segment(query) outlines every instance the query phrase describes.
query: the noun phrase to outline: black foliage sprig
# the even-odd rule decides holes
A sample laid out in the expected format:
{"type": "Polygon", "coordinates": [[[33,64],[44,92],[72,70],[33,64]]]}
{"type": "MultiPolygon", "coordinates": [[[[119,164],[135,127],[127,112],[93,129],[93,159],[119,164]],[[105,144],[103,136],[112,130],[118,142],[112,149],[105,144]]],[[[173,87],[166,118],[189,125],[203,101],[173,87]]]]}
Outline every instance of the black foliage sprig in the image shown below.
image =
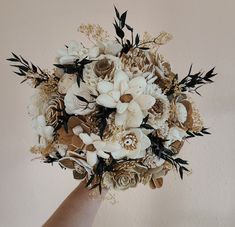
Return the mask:
{"type": "Polygon", "coordinates": [[[97,126],[99,129],[99,135],[101,138],[102,140],[103,136],[103,135],[108,123],[107,121],[111,113],[112,114],[117,109],[113,108],[109,108],[102,106],[98,105],[98,110],[95,116],[96,120],[97,126]]]}
{"type": "Polygon", "coordinates": [[[154,128],[150,125],[147,123],[149,118],[149,113],[143,120],[140,126],[140,128],[145,128],[146,129],[153,130],[154,128]]]}
{"type": "Polygon", "coordinates": [[[7,59],[8,61],[16,63],[11,65],[12,66],[18,68],[18,71],[13,71],[19,76],[25,77],[24,78],[24,79],[21,83],[25,82],[26,80],[30,79],[34,80],[35,84],[35,87],[39,86],[42,82],[46,82],[49,80],[50,76],[39,67],[35,65],[31,62],[29,62],[26,60],[21,56],[17,56],[16,54],[12,53],[12,55],[13,57],[7,59]],[[27,77],[28,74],[33,74],[31,75],[27,77]]]}
{"type": "Polygon", "coordinates": [[[123,12],[125,13],[120,14],[116,7],[114,6],[116,17],[113,24],[115,28],[116,34],[117,35],[116,39],[122,46],[121,55],[124,53],[128,53],[129,50],[133,48],[133,49],[137,48],[143,50],[149,50],[149,47],[144,46],[147,44],[154,43],[155,43],[157,38],[157,37],[152,40],[144,42],[140,42],[140,38],[138,32],[135,36],[133,27],[127,24],[126,25],[126,21],[127,11],[123,12]],[[131,33],[131,37],[130,39],[126,38],[125,28],[131,33]]]}
{"type": "Polygon", "coordinates": [[[179,173],[182,180],[183,178],[184,171],[188,172],[189,170],[183,165],[188,165],[188,162],[185,160],[179,158],[175,158],[173,157],[177,154],[164,146],[164,142],[167,140],[164,140],[154,135],[150,134],[148,136],[151,141],[151,144],[152,152],[158,156],[158,157],[163,159],[169,162],[173,165],[174,165],[175,168],[179,173]]]}
{"type": "Polygon", "coordinates": [[[206,73],[200,72],[193,74],[191,74],[192,69],[192,65],[191,64],[188,75],[182,79],[179,83],[180,87],[181,85],[181,89],[184,93],[186,91],[198,93],[196,94],[200,95],[200,93],[198,91],[199,88],[206,84],[209,84],[215,82],[211,79],[218,74],[214,73],[214,71],[215,68],[213,68],[207,72],[206,73]]]}
{"type": "Polygon", "coordinates": [[[99,187],[99,191],[101,195],[102,188],[101,181],[102,181],[102,177],[105,172],[109,172],[113,171],[113,166],[115,165],[116,161],[116,160],[111,157],[111,161],[107,162],[103,158],[99,157],[98,160],[98,162],[94,170],[94,174],[92,175],[91,176],[86,185],[87,188],[90,185],[96,180],[97,182],[94,183],[90,189],[95,189],[93,188],[99,187]]]}
{"type": "Polygon", "coordinates": [[[193,138],[199,136],[209,135],[212,133],[208,132],[208,128],[203,127],[201,131],[199,132],[187,131],[185,132],[189,135],[185,137],[187,138],[185,139],[193,138]]]}
{"type": "Polygon", "coordinates": [[[81,60],[79,59],[75,60],[73,64],[53,64],[58,68],[63,69],[64,73],[71,74],[76,74],[77,76],[77,83],[79,87],[82,80],[84,83],[83,76],[83,72],[85,65],[89,64],[93,61],[86,58],[88,57],[86,57],[81,60]]]}
{"type": "Polygon", "coordinates": [[[137,32],[134,39],[134,31],[133,27],[127,24],[126,25],[126,21],[127,11],[123,12],[125,13],[120,14],[116,7],[114,5],[116,15],[116,19],[115,19],[113,24],[117,35],[116,39],[122,46],[121,55],[124,53],[128,53],[128,51],[132,48],[139,48],[145,50],[149,49],[150,48],[142,47],[141,48],[142,43],[141,45],[139,35],[137,32]],[[126,28],[131,34],[131,39],[127,39],[125,36],[126,34],[124,29],[126,28]]]}
{"type": "Polygon", "coordinates": [[[62,158],[61,154],[59,152],[55,152],[55,156],[51,156],[49,155],[45,157],[44,163],[51,163],[53,165],[54,162],[58,162],[58,160],[62,158]]]}
{"type": "Polygon", "coordinates": [[[68,122],[70,118],[71,117],[75,115],[71,115],[66,112],[65,109],[57,109],[56,111],[60,112],[61,114],[58,119],[59,119],[58,125],[55,129],[56,131],[62,127],[63,125],[63,127],[67,134],[68,132],[68,122]]]}

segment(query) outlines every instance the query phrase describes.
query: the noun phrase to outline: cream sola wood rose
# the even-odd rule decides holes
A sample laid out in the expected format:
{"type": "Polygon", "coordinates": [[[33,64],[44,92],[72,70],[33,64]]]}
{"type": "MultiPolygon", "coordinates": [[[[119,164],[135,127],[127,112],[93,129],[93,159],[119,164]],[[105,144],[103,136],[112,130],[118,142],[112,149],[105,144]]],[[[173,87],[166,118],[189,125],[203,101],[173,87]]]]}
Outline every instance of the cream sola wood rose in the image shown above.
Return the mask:
{"type": "Polygon", "coordinates": [[[142,37],[134,32],[133,27],[126,23],[127,12],[120,14],[115,7],[116,18],[114,24],[116,35],[115,39],[109,38],[108,33],[99,25],[89,24],[80,26],[79,30],[92,44],[89,48],[78,41],[71,41],[63,48],[58,51],[54,71],[45,70],[14,54],[9,60],[19,70],[15,73],[23,78],[23,82],[28,81],[35,89],[35,93],[32,97],[28,110],[33,122],[33,126],[36,136],[36,145],[31,148],[32,152],[40,156],[45,163],[51,163],[58,162],[61,167],[72,170],[75,179],[86,179],[88,188],[111,188],[117,190],[123,190],[135,187],[140,183],[145,185],[147,184],[153,189],[163,186],[163,178],[169,171],[174,169],[179,172],[181,179],[185,172],[189,172],[187,161],[178,156],[186,139],[210,134],[204,126],[200,114],[189,93],[199,93],[198,89],[203,85],[211,83],[215,75],[214,68],[205,73],[200,72],[195,74],[191,73],[191,66],[187,76],[180,80],[177,74],[172,71],[170,65],[158,51],[161,46],[171,40],[172,36],[168,33],[162,32],[156,37],[146,33],[142,37]]]}

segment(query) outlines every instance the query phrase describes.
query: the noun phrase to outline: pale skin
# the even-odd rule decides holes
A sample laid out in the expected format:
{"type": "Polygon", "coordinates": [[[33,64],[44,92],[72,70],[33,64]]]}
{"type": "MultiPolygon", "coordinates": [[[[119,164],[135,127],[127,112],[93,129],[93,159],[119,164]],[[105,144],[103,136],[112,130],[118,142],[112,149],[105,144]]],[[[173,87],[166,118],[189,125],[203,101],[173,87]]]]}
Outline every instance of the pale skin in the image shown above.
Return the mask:
{"type": "MultiPolygon", "coordinates": [[[[42,227],[92,227],[93,222],[95,218],[97,212],[100,206],[102,201],[100,197],[101,195],[97,195],[96,198],[92,198],[90,194],[91,191],[85,187],[85,183],[83,180],[79,185],[62,203],[42,227]]],[[[102,189],[102,197],[107,193],[107,190],[102,189]]]]}

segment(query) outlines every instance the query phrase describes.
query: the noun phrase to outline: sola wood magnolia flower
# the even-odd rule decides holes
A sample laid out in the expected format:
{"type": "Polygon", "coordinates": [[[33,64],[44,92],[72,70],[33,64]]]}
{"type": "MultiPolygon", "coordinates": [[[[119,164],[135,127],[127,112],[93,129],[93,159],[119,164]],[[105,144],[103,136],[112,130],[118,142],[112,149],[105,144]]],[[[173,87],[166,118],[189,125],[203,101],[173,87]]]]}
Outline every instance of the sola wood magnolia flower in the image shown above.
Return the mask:
{"type": "Polygon", "coordinates": [[[94,44],[90,48],[73,41],[58,51],[54,71],[50,72],[30,63],[22,57],[13,53],[13,57],[8,59],[20,71],[14,72],[23,78],[23,82],[29,80],[36,90],[29,106],[29,111],[38,140],[37,144],[30,149],[35,153],[40,153],[45,163],[57,162],[64,168],[73,169],[74,179],[86,179],[88,188],[111,188],[119,190],[136,187],[138,183],[149,184],[151,188],[160,188],[163,183],[163,176],[172,169],[176,169],[182,178],[185,171],[190,171],[185,167],[189,162],[177,157],[186,139],[197,136],[202,136],[209,133],[203,124],[199,113],[188,93],[195,93],[199,94],[198,90],[203,84],[213,83],[212,78],[216,75],[213,68],[206,73],[199,72],[195,74],[191,74],[192,66],[187,76],[180,80],[177,75],[171,69],[170,65],[158,52],[159,47],[167,42],[173,37],[164,31],[157,38],[145,33],[142,38],[138,34],[134,34],[133,28],[126,23],[127,12],[120,14],[115,7],[116,18],[114,24],[117,36],[115,40],[110,40],[107,33],[98,25],[81,25],[79,29],[94,44]],[[130,32],[130,39],[125,35],[130,32]]]}

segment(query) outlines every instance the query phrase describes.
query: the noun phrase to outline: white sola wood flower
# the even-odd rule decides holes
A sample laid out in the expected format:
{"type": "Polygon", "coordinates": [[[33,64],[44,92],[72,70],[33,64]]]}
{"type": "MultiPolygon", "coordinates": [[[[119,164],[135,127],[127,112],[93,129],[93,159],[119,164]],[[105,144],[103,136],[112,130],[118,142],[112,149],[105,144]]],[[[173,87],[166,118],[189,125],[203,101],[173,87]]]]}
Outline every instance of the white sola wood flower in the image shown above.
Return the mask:
{"type": "Polygon", "coordinates": [[[174,142],[178,140],[178,141],[182,141],[187,134],[184,130],[176,126],[171,128],[170,129],[166,138],[166,142],[163,144],[167,147],[168,147],[174,142]]]}
{"type": "Polygon", "coordinates": [[[146,149],[150,147],[151,143],[150,139],[140,130],[142,129],[130,129],[130,130],[122,132],[118,134],[115,142],[107,142],[105,147],[104,149],[108,152],[110,152],[114,159],[120,159],[125,157],[133,159],[141,158],[145,156],[146,152],[146,149]]]}
{"type": "Polygon", "coordinates": [[[108,54],[116,56],[122,49],[122,45],[117,42],[118,41],[107,40],[102,42],[97,42],[97,46],[99,47],[101,53],[102,51],[104,54],[108,54]]]}
{"type": "Polygon", "coordinates": [[[51,126],[47,126],[45,117],[43,115],[39,115],[38,117],[34,119],[33,123],[33,127],[36,133],[39,137],[40,138],[39,145],[43,147],[46,147],[49,141],[50,143],[53,139],[54,128],[51,126]]]}
{"type": "Polygon", "coordinates": [[[106,81],[100,81],[97,86],[97,89],[100,94],[97,98],[96,101],[98,104],[109,108],[116,108],[115,125],[122,125],[127,128],[134,127],[139,127],[144,117],[144,111],[148,110],[153,106],[155,102],[155,98],[150,95],[143,94],[147,85],[145,77],[140,76],[136,77],[129,81],[128,75],[123,71],[120,70],[115,73],[114,79],[114,83],[106,81]]]}
{"type": "Polygon", "coordinates": [[[92,132],[89,136],[87,133],[80,133],[79,136],[82,140],[83,142],[86,146],[85,151],[86,149],[86,153],[87,163],[92,166],[93,166],[97,163],[98,159],[97,155],[98,156],[107,159],[109,158],[109,154],[108,154],[104,152],[104,148],[106,144],[105,142],[101,140],[101,138],[97,135],[93,133],[92,132]]]}
{"type": "Polygon", "coordinates": [[[66,48],[60,49],[58,51],[58,60],[60,64],[71,64],[77,59],[82,59],[86,57],[92,58],[96,58],[99,54],[99,47],[97,47],[95,46],[89,49],[85,48],[82,43],[78,43],[75,41],[71,41],[66,48]]]}
{"type": "Polygon", "coordinates": [[[90,95],[97,95],[97,93],[94,88],[91,87],[82,82],[80,85],[80,87],[78,87],[77,83],[75,83],[69,88],[66,95],[65,96],[64,101],[65,105],[65,109],[68,114],[83,115],[89,114],[89,113],[93,111],[95,107],[95,103],[94,98],[90,95]],[[83,99],[87,101],[85,101],[81,100],[83,99]],[[81,97],[80,99],[78,98],[81,97]]]}

